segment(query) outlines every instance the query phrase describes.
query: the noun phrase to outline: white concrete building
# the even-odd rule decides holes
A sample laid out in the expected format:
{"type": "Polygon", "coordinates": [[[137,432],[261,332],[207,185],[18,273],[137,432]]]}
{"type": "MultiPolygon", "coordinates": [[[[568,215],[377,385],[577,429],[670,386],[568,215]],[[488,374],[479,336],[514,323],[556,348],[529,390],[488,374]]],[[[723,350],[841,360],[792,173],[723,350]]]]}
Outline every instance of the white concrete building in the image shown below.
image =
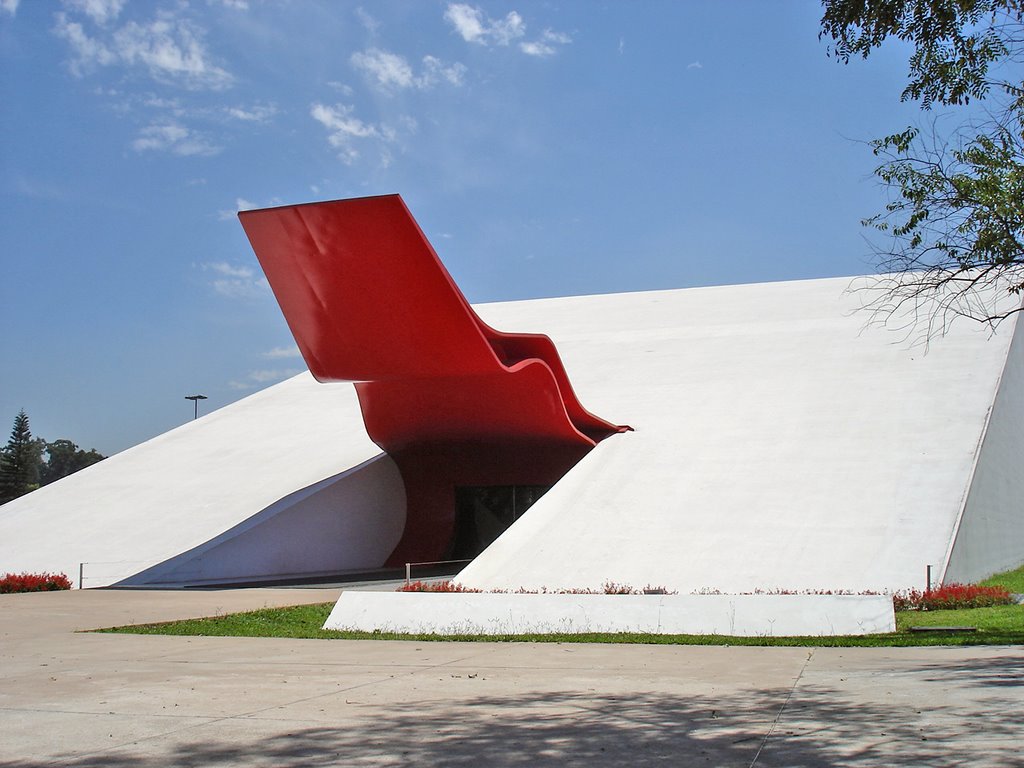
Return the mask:
{"type": "MultiPolygon", "coordinates": [[[[636,431],[605,438],[463,570],[457,580],[482,588],[597,587],[609,580],[640,587],[650,584],[686,593],[697,590],[818,589],[876,590],[922,587],[929,564],[936,579],[969,581],[1024,563],[1024,471],[1024,345],[1011,318],[995,331],[962,320],[924,350],[900,333],[867,327],[847,278],[509,302],[474,307],[487,324],[506,331],[545,333],[554,340],[579,400],[592,412],[636,431]]],[[[177,585],[292,578],[378,568],[387,562],[405,528],[406,501],[401,472],[367,437],[352,384],[320,384],[304,373],[0,507],[0,571],[63,571],[76,580],[82,562],[85,586],[161,584],[177,585]]]]}

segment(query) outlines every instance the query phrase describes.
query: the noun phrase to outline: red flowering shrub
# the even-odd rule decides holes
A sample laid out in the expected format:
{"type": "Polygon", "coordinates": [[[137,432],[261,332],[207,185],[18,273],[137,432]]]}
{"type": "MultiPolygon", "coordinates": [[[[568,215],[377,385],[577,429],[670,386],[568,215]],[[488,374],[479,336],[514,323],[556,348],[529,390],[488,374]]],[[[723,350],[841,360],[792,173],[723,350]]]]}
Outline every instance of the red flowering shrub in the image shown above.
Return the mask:
{"type": "Polygon", "coordinates": [[[895,610],[944,610],[974,608],[1011,604],[1013,601],[1008,590],[1003,587],[968,584],[949,583],[932,590],[922,591],[914,589],[894,594],[893,601],[895,610]]]}
{"type": "MultiPolygon", "coordinates": [[[[572,588],[549,590],[545,587],[538,589],[519,588],[512,594],[602,594],[625,595],[652,594],[657,595],[678,594],[674,591],[670,591],[663,587],[648,586],[642,589],[635,589],[629,586],[609,581],[603,584],[600,589],[584,588],[572,588]]],[[[401,585],[396,591],[403,592],[462,593],[483,593],[482,589],[467,587],[458,583],[450,581],[431,582],[416,581],[401,585]]],[[[504,594],[510,591],[503,589],[491,589],[490,593],[504,594]]]]}
{"type": "Polygon", "coordinates": [[[396,591],[403,592],[425,592],[448,593],[478,593],[483,591],[479,589],[470,588],[449,580],[437,582],[425,582],[419,580],[401,585],[396,591]]]}
{"type": "Polygon", "coordinates": [[[0,580],[0,594],[9,593],[68,590],[72,588],[71,580],[64,574],[41,573],[37,574],[23,573],[19,574],[7,573],[0,580]]]}

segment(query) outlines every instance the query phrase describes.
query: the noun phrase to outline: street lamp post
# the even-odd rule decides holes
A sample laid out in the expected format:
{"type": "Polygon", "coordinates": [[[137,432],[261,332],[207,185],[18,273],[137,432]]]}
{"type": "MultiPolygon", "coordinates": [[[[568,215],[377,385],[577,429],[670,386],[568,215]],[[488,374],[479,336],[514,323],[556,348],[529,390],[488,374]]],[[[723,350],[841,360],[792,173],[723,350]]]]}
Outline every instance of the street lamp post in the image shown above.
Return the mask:
{"type": "Polygon", "coordinates": [[[194,421],[198,416],[198,401],[208,399],[205,395],[199,394],[194,395],[186,396],[185,395],[185,399],[193,401],[194,405],[194,421]]]}

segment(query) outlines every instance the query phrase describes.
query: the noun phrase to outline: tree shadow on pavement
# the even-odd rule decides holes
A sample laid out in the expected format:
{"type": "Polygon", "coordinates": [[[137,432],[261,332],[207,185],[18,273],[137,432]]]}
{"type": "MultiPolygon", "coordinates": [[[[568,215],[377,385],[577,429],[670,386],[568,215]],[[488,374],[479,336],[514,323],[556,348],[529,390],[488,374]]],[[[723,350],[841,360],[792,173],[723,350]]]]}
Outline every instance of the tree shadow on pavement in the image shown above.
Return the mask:
{"type": "MultiPolygon", "coordinates": [[[[649,693],[618,695],[572,691],[534,692],[518,695],[488,695],[472,691],[480,682],[467,679],[463,692],[440,698],[406,701],[391,708],[349,702],[342,693],[316,699],[316,716],[304,721],[295,713],[272,710],[249,716],[225,718],[88,755],[52,755],[45,759],[4,763],[11,768],[110,766],[114,768],[151,768],[167,766],[493,766],[509,768],[570,765],[779,766],[891,766],[1020,765],[1021,718],[1018,708],[1006,706],[982,713],[965,711],[965,702],[956,698],[923,702],[920,709],[884,701],[884,696],[853,695],[833,687],[802,685],[791,698],[789,689],[724,690],[710,698],[649,693]]],[[[1020,658],[990,659],[979,665],[982,676],[998,682],[1004,673],[1019,673],[1020,658]]],[[[956,664],[935,666],[954,678],[956,664]]],[[[894,674],[915,672],[911,666],[894,674]]]]}
{"type": "MultiPolygon", "coordinates": [[[[932,663],[915,665],[912,672],[926,677],[929,681],[960,685],[968,683],[972,686],[995,688],[1010,687],[1020,689],[1020,708],[1024,710],[1024,657],[1019,652],[1015,655],[1009,654],[994,657],[969,658],[958,660],[946,660],[932,663]]],[[[1024,711],[1020,721],[1024,724],[1024,711]]]]}

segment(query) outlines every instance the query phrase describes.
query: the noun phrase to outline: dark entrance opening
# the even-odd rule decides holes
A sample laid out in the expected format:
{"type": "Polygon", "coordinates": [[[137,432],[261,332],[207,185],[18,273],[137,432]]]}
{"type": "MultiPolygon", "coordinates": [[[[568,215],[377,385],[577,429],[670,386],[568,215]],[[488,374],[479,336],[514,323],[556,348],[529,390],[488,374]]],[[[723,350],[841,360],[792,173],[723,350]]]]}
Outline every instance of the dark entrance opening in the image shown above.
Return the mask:
{"type": "Polygon", "coordinates": [[[390,556],[387,565],[400,567],[407,563],[421,563],[444,560],[466,560],[474,558],[547,490],[558,482],[589,450],[587,446],[520,442],[501,444],[468,441],[419,444],[392,454],[404,480],[407,502],[407,520],[402,539],[390,556]]]}
{"type": "Polygon", "coordinates": [[[471,559],[477,556],[532,506],[551,486],[541,485],[503,485],[499,486],[464,486],[455,488],[456,520],[456,529],[449,558],[455,560],[471,559]]]}

